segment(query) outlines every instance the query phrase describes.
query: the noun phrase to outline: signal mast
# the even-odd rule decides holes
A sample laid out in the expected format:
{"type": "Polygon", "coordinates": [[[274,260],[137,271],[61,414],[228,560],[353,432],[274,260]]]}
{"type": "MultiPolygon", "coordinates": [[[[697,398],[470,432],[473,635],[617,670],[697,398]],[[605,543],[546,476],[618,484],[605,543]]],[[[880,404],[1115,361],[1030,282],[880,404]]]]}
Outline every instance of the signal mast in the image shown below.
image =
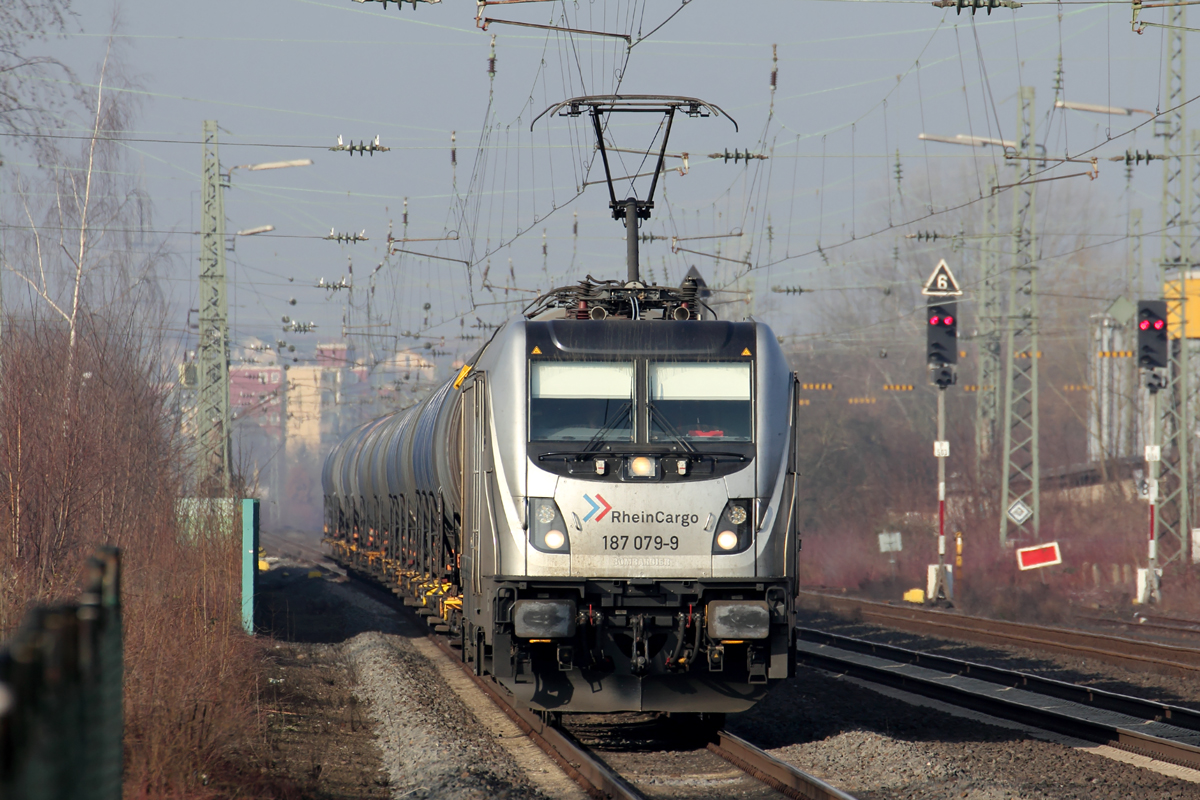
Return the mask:
{"type": "Polygon", "coordinates": [[[926,328],[927,338],[926,361],[931,383],[937,386],[937,438],[934,443],[934,455],[938,461],[938,563],[930,567],[931,573],[926,601],[930,603],[953,601],[953,583],[951,573],[945,562],[946,543],[945,532],[945,499],[946,491],[945,462],[949,455],[949,443],[945,436],[945,390],[956,383],[956,367],[958,360],[957,329],[957,302],[949,298],[959,297],[963,294],[944,259],[937,265],[922,289],[922,294],[930,298],[926,311],[926,328]]]}
{"type": "Polygon", "coordinates": [[[1167,386],[1166,376],[1169,354],[1167,315],[1167,304],[1165,300],[1144,300],[1138,302],[1138,340],[1137,363],[1152,398],[1153,411],[1150,416],[1150,430],[1145,451],[1145,459],[1148,465],[1147,487],[1149,506],[1148,563],[1145,601],[1156,603],[1162,599],[1157,563],[1156,514],[1157,510],[1159,466],[1161,460],[1159,391],[1167,386]]]}

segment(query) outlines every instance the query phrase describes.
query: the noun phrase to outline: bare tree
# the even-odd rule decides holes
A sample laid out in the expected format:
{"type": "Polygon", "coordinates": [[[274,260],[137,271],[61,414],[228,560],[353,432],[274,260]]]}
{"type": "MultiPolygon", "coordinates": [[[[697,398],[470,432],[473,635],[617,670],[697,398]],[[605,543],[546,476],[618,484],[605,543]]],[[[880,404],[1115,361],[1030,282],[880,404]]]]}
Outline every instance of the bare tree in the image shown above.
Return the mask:
{"type": "Polygon", "coordinates": [[[68,84],[49,82],[42,79],[57,73],[61,76],[70,76],[69,70],[56,59],[33,52],[37,44],[65,32],[71,15],[70,0],[47,2],[40,0],[5,0],[0,6],[0,132],[30,137],[56,126],[51,116],[71,101],[70,90],[65,88],[68,84]]]}
{"type": "MultiPolygon", "coordinates": [[[[86,306],[93,314],[115,303],[121,305],[134,296],[162,301],[157,282],[158,271],[169,256],[161,240],[146,237],[148,199],[124,166],[125,149],[121,140],[131,124],[137,110],[131,94],[110,91],[109,85],[122,75],[121,62],[110,38],[99,72],[95,92],[82,99],[89,131],[77,156],[57,147],[44,150],[53,156],[49,164],[28,175],[16,170],[15,198],[18,208],[9,211],[22,217],[18,232],[0,257],[0,268],[24,282],[31,303],[42,303],[66,324],[68,351],[75,352],[80,318],[86,306]]],[[[73,370],[74,358],[67,359],[73,370]]]]}

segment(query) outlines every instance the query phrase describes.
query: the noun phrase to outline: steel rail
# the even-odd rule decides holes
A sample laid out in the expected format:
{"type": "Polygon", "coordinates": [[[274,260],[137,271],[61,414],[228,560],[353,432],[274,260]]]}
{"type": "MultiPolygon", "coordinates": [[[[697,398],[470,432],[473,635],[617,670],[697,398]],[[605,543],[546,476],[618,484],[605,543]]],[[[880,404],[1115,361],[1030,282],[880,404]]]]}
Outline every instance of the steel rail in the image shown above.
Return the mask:
{"type": "Polygon", "coordinates": [[[1200,650],[1069,629],[1018,623],[974,617],[908,605],[903,607],[803,590],[797,599],[804,607],[847,615],[864,622],[925,635],[941,636],[991,645],[1019,646],[1037,650],[1083,657],[1132,669],[1188,678],[1200,678],[1200,650]]]}
{"type": "MultiPolygon", "coordinates": [[[[430,633],[430,638],[441,651],[457,663],[463,671],[504,713],[572,778],[594,797],[646,800],[641,792],[567,732],[544,721],[538,712],[513,706],[490,680],[477,674],[462,660],[446,638],[430,633]]],[[[775,757],[736,736],[723,730],[717,733],[717,741],[709,744],[708,749],[752,777],[792,800],[857,800],[853,797],[775,757]]]]}
{"type": "Polygon", "coordinates": [[[708,745],[709,750],[776,791],[794,800],[856,800],[852,796],[774,757],[737,736],[723,730],[718,733],[717,741],[708,745]]]}
{"type": "MultiPolygon", "coordinates": [[[[646,796],[568,732],[546,721],[538,712],[511,704],[501,689],[486,677],[477,675],[463,659],[447,637],[430,631],[428,638],[475,683],[510,720],[592,797],[616,800],[646,800],[646,796]]],[[[856,800],[855,798],[772,756],[737,736],[722,730],[717,733],[717,741],[708,745],[708,749],[754,778],[792,800],[856,800]]],[[[351,575],[373,585],[377,584],[372,578],[351,570],[351,575]]]]}
{"type": "MultiPolygon", "coordinates": [[[[434,631],[425,618],[417,617],[427,630],[427,638],[463,672],[510,720],[591,797],[597,800],[648,800],[643,794],[568,733],[549,724],[535,711],[519,708],[509,703],[498,685],[482,676],[476,675],[473,669],[460,655],[447,637],[434,631]]],[[[378,601],[395,608],[408,610],[403,601],[406,597],[374,575],[342,564],[360,590],[369,593],[378,601]]]]}
{"type": "MultiPolygon", "coordinates": [[[[546,722],[537,712],[512,705],[494,683],[476,674],[461,658],[445,637],[430,633],[429,637],[437,647],[457,664],[488,697],[568,775],[594,797],[627,800],[646,800],[641,792],[567,732],[546,722]]],[[[775,757],[723,729],[717,733],[717,741],[709,744],[706,748],[757,780],[792,800],[857,800],[853,797],[775,757]]]]}
{"type": "Polygon", "coordinates": [[[799,633],[801,639],[903,663],[911,664],[949,674],[959,675],[1003,686],[1010,687],[1152,722],[1166,722],[1180,728],[1200,732],[1200,711],[1165,703],[1057,680],[1020,671],[1001,668],[969,661],[801,627],[799,633]]]}
{"type": "Polygon", "coordinates": [[[512,705],[491,681],[474,673],[473,669],[458,655],[445,637],[430,633],[429,637],[440,650],[454,661],[473,682],[528,736],[575,781],[594,797],[624,800],[645,800],[645,796],[598,757],[566,732],[545,722],[537,712],[512,705]]]}
{"type": "Polygon", "coordinates": [[[1154,617],[1148,616],[1138,619],[1124,619],[1086,615],[1078,615],[1074,618],[1088,624],[1122,628],[1132,635],[1151,635],[1174,634],[1190,636],[1200,635],[1200,626],[1196,622],[1181,620],[1175,623],[1163,622],[1153,622],[1154,617]]]}
{"type": "MultiPolygon", "coordinates": [[[[538,712],[511,704],[499,686],[484,676],[476,675],[472,667],[463,660],[449,638],[432,630],[427,619],[420,618],[430,630],[427,635],[431,642],[469,677],[508,718],[590,796],[599,800],[647,800],[645,795],[568,732],[546,721],[538,712]]],[[[853,796],[841,791],[756,747],[723,729],[717,733],[717,740],[708,745],[709,750],[779,793],[794,800],[857,800],[853,796]]],[[[384,603],[395,604],[403,600],[373,575],[348,567],[346,574],[381,597],[384,603]]]]}
{"type": "Polygon", "coordinates": [[[1159,760],[1194,769],[1200,769],[1200,747],[1139,731],[1121,725],[1073,715],[1058,708],[1042,708],[992,695],[974,692],[947,680],[944,674],[936,678],[919,676],[896,669],[898,663],[877,657],[881,664],[869,664],[849,657],[861,654],[855,653],[838,654],[832,646],[818,645],[820,652],[807,650],[798,653],[798,661],[814,667],[921,695],[953,705],[1080,739],[1110,746],[1159,760]]]}

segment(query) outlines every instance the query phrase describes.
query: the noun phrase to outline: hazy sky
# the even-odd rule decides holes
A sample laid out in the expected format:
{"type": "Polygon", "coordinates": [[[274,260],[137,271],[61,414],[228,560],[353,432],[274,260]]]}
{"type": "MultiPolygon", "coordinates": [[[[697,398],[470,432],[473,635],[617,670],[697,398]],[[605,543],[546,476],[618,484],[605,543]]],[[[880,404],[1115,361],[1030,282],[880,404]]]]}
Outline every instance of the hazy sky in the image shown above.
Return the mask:
{"type": "MultiPolygon", "coordinates": [[[[1038,140],[1053,157],[1095,149],[1102,158],[1133,148],[1161,150],[1151,123],[1117,141],[1104,142],[1149,119],[1054,110],[1056,70],[1062,58],[1061,98],[1153,110],[1162,105],[1163,31],[1131,32],[1128,3],[1034,4],[972,16],[918,2],[763,0],[745,3],[667,0],[551,2],[487,6],[487,17],[626,34],[633,40],[494,24],[485,32],[475,28],[475,5],[459,0],[402,6],[347,0],[209,0],[187,4],[128,0],[120,6],[119,43],[143,109],[128,152],[156,206],[155,230],[174,231],[168,241],[182,255],[167,288],[183,314],[195,304],[201,123],[219,120],[223,166],[312,157],[312,167],[266,172],[235,171],[226,202],[229,232],[271,223],[275,233],[239,239],[230,263],[234,339],[269,330],[283,314],[320,325],[317,337],[337,336],[346,297],[312,285],[343,278],[352,259],[357,304],[363,303],[374,269],[373,333],[446,335],[446,350],[473,350],[477,342],[453,339],[480,319],[497,321],[521,306],[500,302],[531,294],[487,288],[539,289],[584,277],[624,277],[624,227],[609,217],[606,187],[580,185],[603,177],[586,120],[531,119],[550,105],[570,96],[620,92],[694,95],[719,106],[736,120],[677,118],[668,151],[689,154],[687,175],[668,174],[646,230],[668,238],[643,244],[643,273],[674,284],[693,263],[715,282],[755,292],[754,309],[783,333],[799,330],[822,297],[770,295],[772,285],[855,286],[857,267],[901,250],[903,280],[915,282],[943,255],[969,277],[970,255],[905,239],[905,232],[946,229],[934,212],[979,197],[989,165],[1012,177],[999,151],[920,142],[918,133],[1014,138],[1017,89],[1023,84],[1036,87],[1038,140]],[[411,242],[403,248],[459,261],[386,253],[385,234],[404,235],[401,217],[408,198],[408,238],[458,237],[455,241],[411,242]],[[328,151],[338,135],[356,142],[378,136],[392,151],[366,158],[328,151]],[[727,148],[770,155],[747,166],[707,159],[727,148]],[[366,233],[371,241],[350,245],[320,240],[329,230],[366,233]],[[742,235],[680,242],[677,246],[724,258],[671,252],[670,236],[742,235]],[[486,72],[493,33],[497,62],[494,82],[486,72]],[[770,91],[773,44],[778,54],[778,89],[770,91]],[[457,139],[457,167],[451,165],[451,131],[457,139]]],[[[1128,196],[1124,167],[1101,160],[1099,179],[1076,178],[1041,185],[1039,213],[1085,193],[1103,213],[1074,223],[1098,242],[1123,237],[1127,204],[1146,208],[1146,231],[1158,230],[1161,166],[1140,167],[1128,196]]],[[[104,0],[80,2],[76,31],[51,47],[86,79],[94,79],[113,13],[104,0]]],[[[615,120],[608,133],[616,147],[645,149],[659,131],[658,119],[615,120]]],[[[619,154],[613,170],[649,170],[639,155],[619,154]]],[[[1158,241],[1150,237],[1146,257],[1157,260],[1158,241]]],[[[1102,251],[1122,259],[1123,242],[1102,251]]],[[[1069,163],[1050,175],[1084,170],[1069,163]]]]}

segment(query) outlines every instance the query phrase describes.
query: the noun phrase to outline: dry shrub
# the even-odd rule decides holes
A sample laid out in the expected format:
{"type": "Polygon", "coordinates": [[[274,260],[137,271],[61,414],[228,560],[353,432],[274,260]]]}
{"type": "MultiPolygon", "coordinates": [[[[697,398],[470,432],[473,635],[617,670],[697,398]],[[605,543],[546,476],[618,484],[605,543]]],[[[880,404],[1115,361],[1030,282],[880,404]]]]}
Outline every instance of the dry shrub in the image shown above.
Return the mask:
{"type": "MultiPolygon", "coordinates": [[[[913,330],[886,347],[887,359],[856,342],[825,350],[794,350],[789,356],[802,382],[833,383],[836,392],[802,391],[809,404],[798,407],[799,525],[803,544],[797,569],[801,584],[851,590],[882,600],[899,601],[905,589],[926,586],[927,565],[937,563],[937,474],[931,446],[936,432],[936,390],[924,383],[923,335],[913,330]],[[878,532],[901,531],[904,547],[892,567],[889,555],[878,552],[878,532]],[[904,381],[915,384],[912,392],[885,392],[879,387],[904,381]],[[874,396],[875,404],[849,404],[848,397],[874,396]]],[[[1063,565],[1020,573],[1012,548],[999,545],[1000,483],[999,443],[979,476],[975,474],[975,396],[955,388],[946,394],[946,434],[952,455],[947,464],[947,562],[954,563],[954,532],[963,532],[964,564],[955,577],[956,600],[971,612],[1013,619],[1057,621],[1071,604],[1128,611],[1135,590],[1133,570],[1146,564],[1147,506],[1133,497],[1129,482],[1060,490],[1045,485],[1041,494],[1041,540],[1061,543],[1063,565]]],[[[1055,392],[1053,381],[1083,381],[1070,367],[1086,346],[1071,350],[1061,341],[1048,348],[1042,384],[1042,472],[1076,466],[1086,458],[1085,400],[1055,392]]],[[[1172,567],[1164,578],[1164,605],[1180,613],[1200,607],[1190,574],[1172,567]]],[[[965,384],[974,368],[964,363],[959,380],[965,384]]],[[[1119,474],[1114,465],[1105,464],[1109,475],[1119,474]]],[[[1010,526],[1009,536],[1021,534],[1010,526]]]]}
{"type": "Polygon", "coordinates": [[[255,741],[258,728],[255,701],[260,656],[257,645],[240,631],[240,542],[215,525],[197,530],[191,541],[181,541],[171,526],[159,531],[162,535],[143,545],[148,551],[142,557],[131,554],[126,595],[128,612],[126,632],[127,797],[210,797],[204,787],[220,784],[238,769],[236,752],[255,741]]]}
{"type": "Polygon", "coordinates": [[[131,797],[201,797],[211,794],[204,785],[233,770],[231,756],[250,742],[257,728],[253,701],[259,659],[254,642],[241,631],[240,584],[240,538],[227,526],[202,525],[184,537],[175,515],[186,465],[171,395],[172,386],[160,366],[158,345],[137,313],[115,319],[86,319],[71,349],[67,327],[38,316],[6,324],[0,348],[0,556],[7,578],[0,587],[0,629],[10,633],[29,606],[75,596],[84,560],[101,543],[122,547],[125,626],[126,794],[131,797]]]}
{"type": "MultiPolygon", "coordinates": [[[[1107,496],[1087,500],[1043,494],[1041,542],[1058,541],[1064,561],[1061,565],[1022,572],[1017,567],[1014,549],[1030,542],[1010,542],[1009,546],[999,545],[999,518],[993,514],[953,514],[947,525],[947,563],[954,564],[954,531],[964,532],[963,566],[955,571],[955,604],[970,613],[1010,620],[1053,624],[1066,621],[1071,606],[1130,611],[1136,567],[1146,565],[1146,503],[1127,499],[1113,486],[1107,496]]],[[[903,520],[882,527],[902,531],[904,551],[896,554],[896,565],[890,565],[890,554],[880,554],[875,530],[856,524],[829,525],[804,534],[799,566],[800,584],[850,590],[878,600],[899,601],[905,589],[925,588],[927,565],[936,563],[936,518],[931,512],[906,524],[903,520]]],[[[1167,577],[1169,607],[1179,613],[1194,611],[1189,602],[1194,593],[1172,572],[1167,577]]]]}

